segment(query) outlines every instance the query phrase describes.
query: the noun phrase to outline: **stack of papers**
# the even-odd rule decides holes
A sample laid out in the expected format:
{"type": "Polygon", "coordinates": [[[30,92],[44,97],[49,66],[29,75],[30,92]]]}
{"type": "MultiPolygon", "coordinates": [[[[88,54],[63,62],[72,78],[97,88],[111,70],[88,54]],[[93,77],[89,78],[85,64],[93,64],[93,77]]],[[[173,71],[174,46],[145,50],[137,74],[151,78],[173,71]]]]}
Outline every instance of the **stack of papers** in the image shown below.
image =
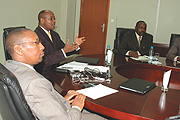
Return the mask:
{"type": "Polygon", "coordinates": [[[135,60],[144,61],[148,61],[148,59],[149,61],[148,56],[139,56],[138,58],[130,57],[131,59],[135,60]]]}
{"type": "Polygon", "coordinates": [[[80,71],[84,71],[84,68],[87,67],[91,69],[96,69],[94,68],[99,69],[100,72],[108,72],[106,71],[110,68],[104,66],[100,66],[88,65],[88,63],[84,63],[78,62],[72,61],[74,62],[70,62],[61,66],[60,66],[56,68],[63,69],[67,69],[73,72],[74,71],[78,71],[76,70],[80,71]]]}
{"type": "Polygon", "coordinates": [[[104,96],[112,94],[117,92],[119,91],[108,87],[101,84],[100,84],[92,87],[91,87],[79,90],[76,91],[80,93],[81,93],[95,100],[96,99],[101,98],[99,97],[104,97],[104,96]]]}

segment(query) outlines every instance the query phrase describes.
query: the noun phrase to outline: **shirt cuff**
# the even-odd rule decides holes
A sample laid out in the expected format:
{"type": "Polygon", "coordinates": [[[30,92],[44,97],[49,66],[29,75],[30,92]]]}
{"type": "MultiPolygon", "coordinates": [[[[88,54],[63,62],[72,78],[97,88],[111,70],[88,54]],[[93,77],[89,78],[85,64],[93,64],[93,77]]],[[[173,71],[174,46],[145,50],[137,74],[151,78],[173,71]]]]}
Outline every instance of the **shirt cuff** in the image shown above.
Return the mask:
{"type": "Polygon", "coordinates": [[[137,51],[138,55],[140,56],[141,55],[139,51],[137,51]]]}
{"type": "Polygon", "coordinates": [[[80,111],[81,111],[80,107],[76,106],[72,106],[72,108],[75,108],[79,110],[80,111]]]}
{"type": "Polygon", "coordinates": [[[81,48],[79,47],[75,50],[77,51],[81,48]]]}
{"type": "Polygon", "coordinates": [[[129,52],[131,51],[128,51],[125,55],[129,56],[129,52]]]}
{"type": "MultiPolygon", "coordinates": [[[[128,51],[125,55],[129,56],[129,52],[131,51],[128,51]]],[[[138,50],[137,52],[139,56],[141,55],[138,50]]]]}
{"type": "Polygon", "coordinates": [[[67,57],[63,49],[61,49],[62,52],[65,58],[67,57]]]}
{"type": "Polygon", "coordinates": [[[176,56],[174,59],[174,61],[177,61],[177,58],[180,56],[176,56]]]}

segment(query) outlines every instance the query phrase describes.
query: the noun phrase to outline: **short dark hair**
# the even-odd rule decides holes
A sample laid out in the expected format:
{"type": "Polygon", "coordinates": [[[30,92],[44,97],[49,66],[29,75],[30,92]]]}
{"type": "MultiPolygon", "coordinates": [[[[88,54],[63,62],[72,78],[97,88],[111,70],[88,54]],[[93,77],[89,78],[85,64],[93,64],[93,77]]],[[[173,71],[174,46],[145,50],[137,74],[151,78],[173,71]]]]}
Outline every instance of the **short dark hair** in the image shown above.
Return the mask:
{"type": "Polygon", "coordinates": [[[9,54],[12,55],[12,54],[14,50],[13,50],[15,45],[23,41],[22,40],[23,37],[21,37],[22,33],[24,33],[26,31],[32,31],[32,30],[25,28],[18,28],[13,30],[7,35],[6,40],[6,45],[5,43],[6,47],[6,48],[9,54]]]}
{"type": "Polygon", "coordinates": [[[136,27],[137,27],[139,23],[144,23],[147,27],[147,24],[143,21],[141,20],[136,23],[136,27]]]}
{"type": "Polygon", "coordinates": [[[38,20],[40,23],[40,18],[43,18],[45,12],[53,12],[49,10],[43,10],[39,12],[38,16],[38,20]]]}

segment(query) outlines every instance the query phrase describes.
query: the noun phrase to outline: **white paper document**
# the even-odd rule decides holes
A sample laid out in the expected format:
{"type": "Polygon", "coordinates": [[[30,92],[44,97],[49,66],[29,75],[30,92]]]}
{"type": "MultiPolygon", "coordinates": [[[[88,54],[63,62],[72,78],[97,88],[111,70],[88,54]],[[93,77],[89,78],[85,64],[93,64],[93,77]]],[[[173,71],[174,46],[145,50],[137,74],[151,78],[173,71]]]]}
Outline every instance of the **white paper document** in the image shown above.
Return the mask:
{"type": "Polygon", "coordinates": [[[139,56],[138,58],[130,57],[131,59],[135,60],[144,61],[148,61],[148,59],[149,61],[148,56],[144,55],[145,56],[139,56]]]}
{"type": "Polygon", "coordinates": [[[170,76],[172,69],[164,73],[163,78],[163,85],[164,89],[168,89],[167,88],[169,81],[170,76]]]}
{"type": "Polygon", "coordinates": [[[101,98],[99,97],[104,97],[104,96],[112,94],[118,92],[118,90],[113,89],[109,87],[105,86],[101,84],[91,87],[79,90],[76,91],[80,93],[81,93],[95,100],[96,99],[101,98]]]}
{"type": "Polygon", "coordinates": [[[91,69],[96,69],[94,68],[99,69],[100,72],[107,72],[108,68],[109,67],[102,66],[88,65],[88,63],[77,62],[73,61],[74,62],[70,62],[66,64],[62,65],[56,68],[65,69],[67,69],[71,71],[77,70],[82,71],[84,71],[84,68],[87,67],[91,69]]]}

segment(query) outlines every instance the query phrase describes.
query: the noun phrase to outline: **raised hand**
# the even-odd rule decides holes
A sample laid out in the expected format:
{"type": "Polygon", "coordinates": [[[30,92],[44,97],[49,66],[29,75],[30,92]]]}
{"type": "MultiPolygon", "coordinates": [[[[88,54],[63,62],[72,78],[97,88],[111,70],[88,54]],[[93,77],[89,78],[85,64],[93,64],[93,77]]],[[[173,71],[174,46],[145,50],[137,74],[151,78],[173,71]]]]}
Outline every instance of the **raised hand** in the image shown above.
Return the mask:
{"type": "Polygon", "coordinates": [[[64,48],[63,49],[65,53],[70,52],[76,50],[79,46],[76,44],[70,44],[69,46],[69,38],[68,41],[66,43],[64,48]]]}
{"type": "Polygon", "coordinates": [[[85,41],[85,37],[80,37],[79,39],[79,35],[78,33],[75,39],[75,43],[73,43],[79,46],[85,41]]]}

